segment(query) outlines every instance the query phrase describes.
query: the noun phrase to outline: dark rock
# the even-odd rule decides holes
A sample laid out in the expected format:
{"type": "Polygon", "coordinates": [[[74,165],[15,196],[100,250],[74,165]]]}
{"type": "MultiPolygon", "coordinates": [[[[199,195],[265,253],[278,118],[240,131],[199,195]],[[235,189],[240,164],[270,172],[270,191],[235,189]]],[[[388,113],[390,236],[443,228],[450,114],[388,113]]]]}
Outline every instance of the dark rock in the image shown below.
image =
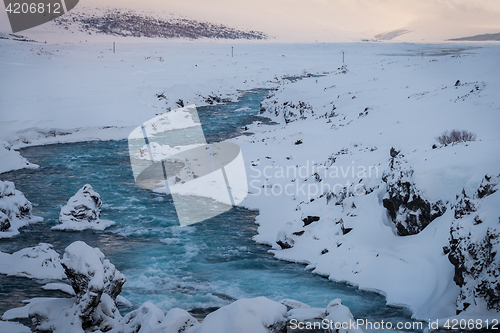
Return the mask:
{"type": "Polygon", "coordinates": [[[464,189],[455,204],[455,218],[450,229],[449,248],[448,259],[455,268],[453,281],[460,287],[460,293],[457,299],[457,314],[465,310],[473,304],[484,303],[489,310],[500,311],[500,262],[499,257],[500,253],[500,229],[499,218],[481,212],[481,200],[496,192],[493,185],[496,181],[496,177],[485,176],[478,190],[469,198],[464,189]],[[470,213],[479,212],[475,216],[470,213]]]}
{"type": "Polygon", "coordinates": [[[498,177],[496,177],[489,175],[485,175],[479,187],[477,192],[478,198],[482,199],[484,197],[492,194],[496,192],[497,190],[496,185],[497,187],[498,181],[498,177]]]}
{"type": "Polygon", "coordinates": [[[401,152],[397,150],[393,147],[391,147],[390,152],[391,159],[392,158],[394,158],[401,152]]]}
{"type": "Polygon", "coordinates": [[[456,205],[454,206],[455,210],[454,215],[455,219],[458,219],[471,213],[477,211],[478,206],[478,202],[476,200],[469,198],[465,192],[465,190],[463,190],[461,195],[456,197],[458,200],[456,205]]]}
{"type": "Polygon", "coordinates": [[[285,240],[285,242],[280,240],[277,240],[276,243],[283,249],[287,249],[292,248],[292,245],[288,244],[285,240]]]}
{"type": "Polygon", "coordinates": [[[403,236],[417,234],[421,231],[435,219],[443,215],[446,210],[446,206],[442,201],[432,202],[425,199],[421,196],[420,192],[413,181],[413,170],[407,166],[403,155],[395,149],[391,148],[390,170],[383,173],[382,179],[386,184],[387,195],[383,200],[383,204],[396,227],[398,235],[403,236]]]}
{"type": "Polygon", "coordinates": [[[342,225],[342,229],[343,235],[344,235],[348,234],[351,230],[352,232],[352,228],[344,228],[342,225]]]}
{"type": "Polygon", "coordinates": [[[8,230],[11,226],[9,218],[7,215],[0,211],[0,231],[3,232],[8,230]]]}
{"type": "Polygon", "coordinates": [[[303,223],[304,221],[304,226],[308,226],[310,224],[314,222],[316,222],[320,220],[320,217],[318,216],[307,216],[307,217],[302,219],[303,223]]]}

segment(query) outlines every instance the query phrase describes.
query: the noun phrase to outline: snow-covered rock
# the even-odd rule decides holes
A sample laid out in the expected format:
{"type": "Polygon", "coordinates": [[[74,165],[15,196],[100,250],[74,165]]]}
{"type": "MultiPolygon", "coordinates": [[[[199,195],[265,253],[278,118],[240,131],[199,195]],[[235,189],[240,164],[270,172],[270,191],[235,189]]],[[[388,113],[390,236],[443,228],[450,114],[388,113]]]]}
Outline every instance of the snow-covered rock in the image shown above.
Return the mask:
{"type": "Polygon", "coordinates": [[[240,299],[208,315],[203,321],[196,333],[211,333],[215,332],[222,333],[232,333],[236,332],[243,333],[275,333],[282,332],[286,326],[287,310],[286,306],[277,302],[272,301],[264,297],[260,297],[252,299],[240,299]]]}
{"type": "Polygon", "coordinates": [[[127,314],[120,323],[112,332],[121,333],[161,333],[195,333],[200,325],[196,319],[189,314],[186,310],[175,308],[172,309],[165,315],[163,311],[150,302],[146,302],[137,309],[127,314]]]}
{"type": "Polygon", "coordinates": [[[477,191],[468,196],[464,190],[455,208],[455,219],[452,224],[450,232],[450,247],[445,249],[451,262],[455,267],[454,281],[461,288],[457,301],[457,314],[469,308],[483,308],[500,312],[500,210],[498,206],[500,195],[498,191],[498,177],[486,175],[477,191]]]}
{"type": "Polygon", "coordinates": [[[68,246],[65,250],[61,264],[70,283],[75,293],[76,298],[61,300],[51,300],[50,304],[41,302],[29,308],[30,321],[37,330],[52,332],[67,332],[69,327],[73,327],[77,331],[83,331],[89,329],[107,331],[116,326],[121,318],[122,318],[116,306],[115,301],[126,279],[105,257],[99,249],[90,247],[85,242],[77,241],[68,246]]]}
{"type": "Polygon", "coordinates": [[[391,147],[390,171],[384,173],[382,178],[386,185],[387,194],[382,201],[397,229],[398,235],[403,236],[416,234],[420,232],[435,219],[444,214],[446,210],[446,206],[442,201],[432,202],[424,198],[418,189],[413,178],[413,171],[404,158],[404,154],[391,147]]]}
{"type": "Polygon", "coordinates": [[[30,248],[26,248],[11,254],[0,252],[0,274],[5,274],[13,276],[17,276],[38,279],[61,279],[65,277],[64,268],[61,266],[59,254],[55,251],[53,249],[51,244],[41,243],[39,245],[30,248]]]}
{"type": "Polygon", "coordinates": [[[351,324],[356,321],[353,316],[348,307],[342,305],[341,299],[335,299],[329,303],[326,309],[326,319],[330,322],[328,333],[361,333],[363,332],[359,327],[351,328],[351,324]]]}
{"type": "Polygon", "coordinates": [[[14,183],[9,181],[0,181],[0,238],[7,238],[19,234],[19,228],[29,224],[44,221],[41,217],[32,216],[32,204],[27,200],[22,192],[16,189],[14,183]]]}
{"type": "Polygon", "coordinates": [[[59,218],[59,225],[54,226],[52,230],[70,230],[79,231],[87,229],[103,230],[106,228],[115,224],[113,221],[103,220],[100,219],[101,213],[102,202],[99,194],[93,190],[91,185],[86,184],[72,197],[68,201],[67,205],[62,207],[59,218]]]}

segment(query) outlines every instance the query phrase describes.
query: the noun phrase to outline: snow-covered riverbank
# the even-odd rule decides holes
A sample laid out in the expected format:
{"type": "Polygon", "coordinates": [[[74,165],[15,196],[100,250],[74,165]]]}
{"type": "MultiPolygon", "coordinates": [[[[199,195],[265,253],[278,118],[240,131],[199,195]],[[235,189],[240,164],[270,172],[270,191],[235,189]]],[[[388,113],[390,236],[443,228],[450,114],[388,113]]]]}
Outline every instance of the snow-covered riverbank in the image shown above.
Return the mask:
{"type": "Polygon", "coordinates": [[[500,229],[498,225],[500,194],[498,190],[500,136],[498,126],[500,120],[498,47],[487,47],[470,54],[453,54],[448,56],[423,58],[406,55],[366,58],[364,62],[353,62],[324,77],[307,79],[281,86],[262,103],[262,114],[281,124],[270,127],[253,126],[249,129],[254,135],[233,140],[241,146],[249,165],[250,193],[246,203],[248,207],[259,209],[257,242],[271,245],[277,258],[308,264],[308,268],[335,281],[344,281],[386,295],[389,304],[408,306],[417,319],[442,318],[498,318],[500,307],[498,290],[500,229]],[[452,129],[465,130],[478,136],[475,141],[441,145],[435,138],[452,129]]]}

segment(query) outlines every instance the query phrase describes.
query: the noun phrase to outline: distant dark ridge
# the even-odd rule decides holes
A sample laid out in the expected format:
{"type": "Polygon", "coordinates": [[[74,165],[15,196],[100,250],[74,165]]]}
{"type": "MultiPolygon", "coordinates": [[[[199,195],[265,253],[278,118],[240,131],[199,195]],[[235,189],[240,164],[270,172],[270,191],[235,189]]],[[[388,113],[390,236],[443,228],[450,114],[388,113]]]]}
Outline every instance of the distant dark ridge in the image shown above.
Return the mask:
{"type": "Polygon", "coordinates": [[[379,34],[374,36],[375,39],[380,40],[391,40],[399,36],[413,31],[406,29],[398,29],[396,30],[395,30],[379,34]]]}
{"type": "Polygon", "coordinates": [[[452,39],[448,39],[448,41],[500,41],[500,33],[496,33],[494,34],[484,34],[467,37],[458,38],[452,39]]]}
{"type": "Polygon", "coordinates": [[[15,34],[6,34],[0,33],[0,39],[12,40],[16,41],[27,42],[36,42],[35,40],[29,39],[24,36],[15,34]]]}
{"type": "Polygon", "coordinates": [[[55,20],[56,24],[60,25],[67,29],[76,23],[80,31],[90,33],[94,32],[118,36],[174,38],[183,38],[194,39],[203,38],[226,39],[268,39],[267,35],[258,31],[245,31],[239,30],[222,25],[185,19],[161,19],[139,14],[132,11],[122,12],[119,10],[108,10],[108,11],[96,14],[86,14],[79,12],[71,12],[55,20]]]}

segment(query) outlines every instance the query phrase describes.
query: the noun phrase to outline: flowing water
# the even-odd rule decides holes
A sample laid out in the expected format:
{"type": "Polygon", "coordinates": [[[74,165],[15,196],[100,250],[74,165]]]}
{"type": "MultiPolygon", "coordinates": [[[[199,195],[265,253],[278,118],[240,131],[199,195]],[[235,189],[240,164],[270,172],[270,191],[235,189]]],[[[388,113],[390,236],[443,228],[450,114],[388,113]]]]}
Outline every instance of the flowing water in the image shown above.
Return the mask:
{"type": "MultiPolygon", "coordinates": [[[[384,297],[372,293],[362,292],[351,286],[335,283],[306,271],[305,266],[276,260],[268,253],[269,247],[254,243],[251,237],[256,234],[255,216],[258,212],[236,207],[223,214],[192,226],[180,228],[171,197],[139,188],[134,184],[128,152],[127,141],[109,142],[87,142],[26,148],[20,153],[30,161],[41,166],[35,170],[20,170],[2,174],[0,179],[13,181],[16,185],[34,205],[33,214],[44,217],[44,222],[24,228],[18,237],[0,240],[0,251],[11,253],[43,242],[52,244],[60,254],[72,241],[81,240],[94,247],[99,247],[106,256],[127,278],[122,294],[136,306],[150,300],[165,310],[175,307],[200,310],[223,306],[239,298],[263,296],[278,301],[284,298],[292,298],[316,307],[324,307],[335,298],[341,298],[356,317],[376,321],[411,322],[409,311],[386,306],[384,297]],[[103,202],[102,218],[115,221],[116,225],[103,231],[64,232],[49,230],[58,223],[60,208],[87,182],[100,194],[103,202]]],[[[237,103],[197,108],[208,142],[220,141],[240,134],[239,128],[256,120],[265,121],[258,115],[260,101],[264,98],[266,90],[246,92],[237,103]]],[[[43,296],[60,297],[62,293],[41,290],[41,282],[21,278],[0,276],[0,314],[10,308],[21,306],[20,300],[43,296]]]]}

